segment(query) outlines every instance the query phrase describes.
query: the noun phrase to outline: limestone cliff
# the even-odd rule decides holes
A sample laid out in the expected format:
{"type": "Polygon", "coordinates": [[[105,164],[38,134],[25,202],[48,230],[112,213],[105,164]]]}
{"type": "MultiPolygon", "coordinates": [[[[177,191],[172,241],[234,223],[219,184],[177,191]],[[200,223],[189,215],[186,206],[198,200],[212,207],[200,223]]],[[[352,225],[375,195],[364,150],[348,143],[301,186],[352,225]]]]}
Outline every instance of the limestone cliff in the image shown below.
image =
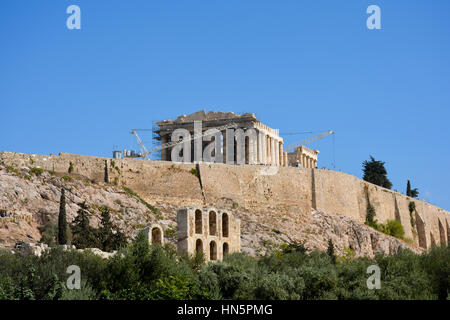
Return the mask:
{"type": "Polygon", "coordinates": [[[201,165],[202,189],[193,165],[187,164],[176,165],[169,163],[137,160],[112,162],[108,159],[108,167],[111,184],[103,183],[104,159],[78,156],[43,156],[10,154],[0,154],[0,208],[9,212],[9,217],[0,218],[0,246],[13,246],[17,240],[35,242],[40,239],[39,227],[52,219],[56,219],[59,207],[60,190],[63,184],[66,189],[68,221],[73,220],[81,202],[86,201],[92,213],[91,224],[98,225],[101,207],[110,207],[113,219],[129,237],[136,230],[156,221],[163,225],[168,241],[175,242],[176,212],[178,208],[192,204],[201,205],[205,203],[224,207],[234,212],[241,220],[241,245],[243,251],[253,255],[261,254],[268,250],[279,248],[280,244],[293,241],[304,242],[306,247],[326,250],[328,239],[333,240],[338,254],[343,254],[350,248],[358,255],[372,256],[378,252],[393,253],[406,246],[419,253],[421,249],[380,233],[351,217],[337,214],[328,214],[312,209],[306,204],[311,201],[312,195],[306,183],[312,172],[295,168],[298,179],[303,176],[304,180],[288,179],[272,168],[259,168],[255,166],[227,166],[201,165]],[[31,169],[39,167],[45,169],[41,174],[31,169]],[[73,173],[67,173],[71,162],[73,173]],[[122,187],[125,185],[133,189],[136,193],[122,187]]]}

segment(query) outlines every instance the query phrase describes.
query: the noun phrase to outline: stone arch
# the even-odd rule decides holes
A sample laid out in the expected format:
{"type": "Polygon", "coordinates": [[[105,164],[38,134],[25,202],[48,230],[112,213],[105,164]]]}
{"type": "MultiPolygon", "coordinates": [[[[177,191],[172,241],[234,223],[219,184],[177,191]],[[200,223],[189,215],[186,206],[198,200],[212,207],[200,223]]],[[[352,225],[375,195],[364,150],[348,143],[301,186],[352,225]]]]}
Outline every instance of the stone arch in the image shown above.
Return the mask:
{"type": "Polygon", "coordinates": [[[418,238],[419,246],[425,249],[427,249],[427,244],[426,237],[425,226],[423,221],[417,212],[418,211],[415,212],[416,224],[418,238]]]}
{"type": "Polygon", "coordinates": [[[163,229],[160,224],[154,223],[149,226],[145,228],[140,231],[141,232],[147,237],[149,244],[160,244],[160,245],[164,244],[164,234],[163,229]]]}
{"type": "Polygon", "coordinates": [[[195,248],[195,252],[198,253],[203,253],[203,243],[201,239],[197,239],[196,241],[195,248]]]}
{"type": "Polygon", "coordinates": [[[161,228],[156,226],[151,229],[151,234],[152,244],[157,244],[161,245],[163,242],[163,237],[161,228]]]}
{"type": "Polygon", "coordinates": [[[446,243],[446,237],[444,228],[439,218],[438,220],[439,231],[440,237],[440,244],[441,246],[446,245],[447,241],[446,243]]]}
{"type": "Polygon", "coordinates": [[[222,216],[222,236],[224,237],[228,237],[229,235],[229,217],[227,213],[223,213],[222,216]]]}
{"type": "Polygon", "coordinates": [[[202,211],[198,209],[195,212],[195,233],[198,234],[202,234],[202,211]]]}
{"type": "Polygon", "coordinates": [[[210,211],[209,214],[209,234],[213,236],[215,236],[217,233],[217,215],[215,211],[210,211]]]}
{"type": "Polygon", "coordinates": [[[227,242],[224,242],[223,245],[223,256],[225,257],[229,252],[229,246],[227,242]]]}
{"type": "Polygon", "coordinates": [[[217,260],[217,246],[215,241],[211,241],[209,246],[210,248],[210,260],[217,260]]]}

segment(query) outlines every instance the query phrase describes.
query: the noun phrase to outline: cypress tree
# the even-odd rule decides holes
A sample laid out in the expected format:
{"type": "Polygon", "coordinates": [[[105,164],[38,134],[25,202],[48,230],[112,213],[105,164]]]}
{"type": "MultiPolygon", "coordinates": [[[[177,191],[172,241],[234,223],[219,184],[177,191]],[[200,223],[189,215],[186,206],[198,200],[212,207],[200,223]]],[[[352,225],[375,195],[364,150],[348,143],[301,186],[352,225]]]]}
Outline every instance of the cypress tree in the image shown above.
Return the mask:
{"type": "Polygon", "coordinates": [[[406,194],[407,196],[411,196],[411,187],[410,180],[408,180],[407,183],[406,194]]]}
{"type": "Polygon", "coordinates": [[[334,251],[334,247],[333,243],[331,239],[329,239],[328,243],[327,254],[328,254],[330,258],[332,263],[335,264],[336,264],[336,257],[334,251]]]}
{"type": "Polygon", "coordinates": [[[61,190],[60,205],[58,219],[58,244],[62,245],[67,244],[68,241],[67,236],[67,223],[66,218],[65,197],[65,190],[63,187],[61,190]]]}
{"type": "Polygon", "coordinates": [[[109,183],[109,179],[108,168],[107,160],[105,160],[104,176],[104,179],[105,183],[109,183]]]}

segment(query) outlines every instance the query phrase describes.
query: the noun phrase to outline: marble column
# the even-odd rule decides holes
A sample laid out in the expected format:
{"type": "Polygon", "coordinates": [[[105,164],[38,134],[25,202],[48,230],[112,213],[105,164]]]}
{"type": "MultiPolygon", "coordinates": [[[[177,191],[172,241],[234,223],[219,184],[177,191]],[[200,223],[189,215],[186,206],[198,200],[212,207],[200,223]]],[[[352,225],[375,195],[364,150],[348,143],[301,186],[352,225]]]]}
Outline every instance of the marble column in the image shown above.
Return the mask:
{"type": "Polygon", "coordinates": [[[277,143],[275,139],[273,138],[271,138],[271,151],[272,165],[276,166],[278,165],[277,158],[277,143]]]}
{"type": "Polygon", "coordinates": [[[262,131],[258,130],[258,155],[257,164],[263,164],[265,156],[264,158],[265,153],[264,144],[265,135],[262,131]]]}
{"type": "Polygon", "coordinates": [[[280,141],[278,145],[279,149],[279,164],[280,166],[284,166],[284,162],[283,147],[283,143],[280,141]]]}
{"type": "Polygon", "coordinates": [[[276,139],[274,139],[274,148],[275,165],[278,166],[279,166],[279,141],[276,139]]]}
{"type": "Polygon", "coordinates": [[[222,147],[223,159],[223,163],[226,163],[226,140],[227,142],[226,137],[226,132],[225,130],[221,132],[222,134],[222,147]]]}
{"type": "MultiPolygon", "coordinates": [[[[169,156],[169,149],[171,148],[165,148],[161,150],[161,160],[166,161],[170,161],[169,156]]],[[[165,143],[169,142],[168,137],[168,135],[165,135],[161,136],[161,145],[165,144],[165,143]]]]}

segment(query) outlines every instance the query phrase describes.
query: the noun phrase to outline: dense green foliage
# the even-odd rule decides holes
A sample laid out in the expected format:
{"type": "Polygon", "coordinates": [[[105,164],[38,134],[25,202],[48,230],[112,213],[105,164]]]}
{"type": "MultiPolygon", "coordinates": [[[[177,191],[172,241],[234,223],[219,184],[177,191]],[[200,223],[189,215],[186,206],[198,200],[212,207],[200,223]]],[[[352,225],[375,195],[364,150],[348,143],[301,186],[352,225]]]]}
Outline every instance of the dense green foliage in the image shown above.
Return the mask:
{"type": "Polygon", "coordinates": [[[388,235],[394,236],[394,237],[405,240],[410,241],[410,239],[405,239],[404,234],[405,234],[404,229],[402,225],[399,221],[395,220],[387,220],[385,224],[377,222],[376,217],[375,219],[376,214],[375,209],[370,203],[368,203],[365,224],[370,226],[375,229],[388,235]]]}
{"type": "Polygon", "coordinates": [[[40,257],[15,255],[7,253],[0,254],[0,299],[439,299],[448,299],[450,291],[450,247],[432,248],[430,252],[418,255],[406,250],[394,256],[377,255],[375,259],[363,258],[353,258],[351,254],[338,258],[335,264],[326,252],[304,252],[301,246],[295,245],[259,258],[250,257],[243,254],[229,254],[223,261],[205,264],[201,255],[193,257],[178,256],[173,245],[149,246],[146,238],[141,233],[134,242],[109,259],[103,259],[88,252],[66,251],[56,248],[40,257]],[[68,275],[65,269],[71,264],[81,267],[81,290],[68,290],[65,285],[68,275]],[[367,266],[377,264],[381,270],[381,289],[368,290],[366,283],[368,277],[367,266]]]}
{"type": "Polygon", "coordinates": [[[103,208],[101,215],[101,221],[100,226],[95,232],[97,235],[101,245],[99,248],[104,251],[110,252],[114,250],[117,250],[122,247],[126,246],[127,242],[126,237],[120,230],[118,227],[111,222],[109,209],[103,208]]]}
{"type": "Polygon", "coordinates": [[[82,203],[77,213],[77,217],[76,217],[71,225],[71,229],[73,234],[72,244],[76,246],[76,248],[82,249],[87,248],[101,248],[101,244],[96,231],[89,223],[89,214],[86,203],[82,203]]]}
{"type": "Polygon", "coordinates": [[[363,161],[363,180],[364,180],[382,187],[389,189],[391,189],[392,185],[391,181],[387,177],[387,172],[385,168],[385,162],[375,160],[371,155],[370,157],[370,161],[363,161]]]}

